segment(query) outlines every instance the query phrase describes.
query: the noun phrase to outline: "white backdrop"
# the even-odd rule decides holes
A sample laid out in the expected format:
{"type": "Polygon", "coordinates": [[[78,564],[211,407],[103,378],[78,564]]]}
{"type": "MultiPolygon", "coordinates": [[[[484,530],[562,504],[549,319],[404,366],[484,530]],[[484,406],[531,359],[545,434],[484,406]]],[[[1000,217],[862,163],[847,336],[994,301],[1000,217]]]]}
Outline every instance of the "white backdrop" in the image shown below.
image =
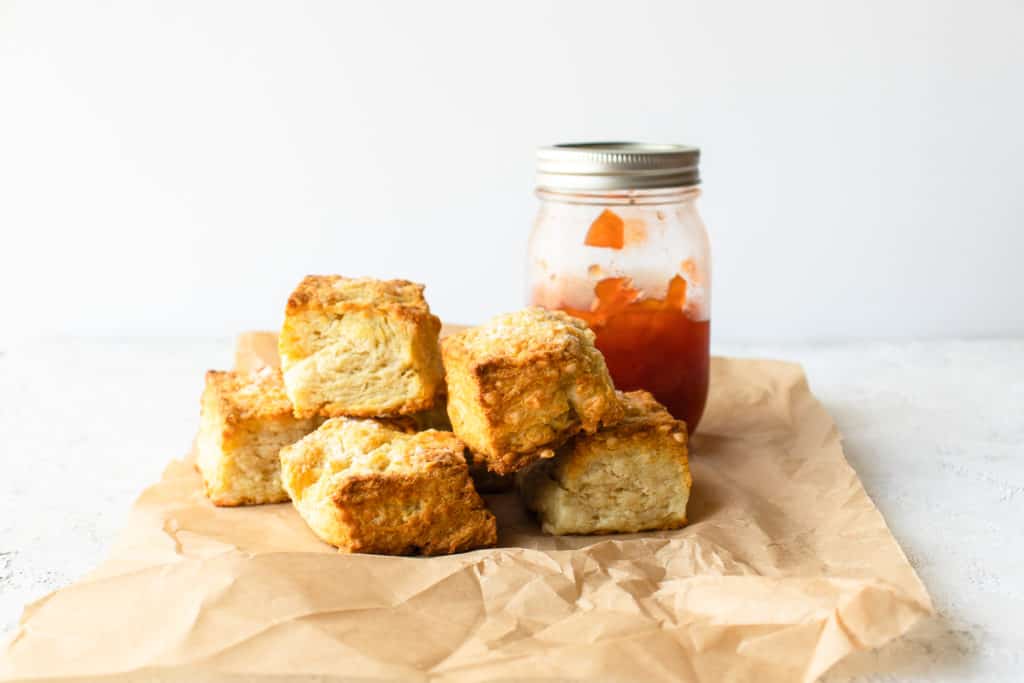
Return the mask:
{"type": "Polygon", "coordinates": [[[755,2],[132,2],[0,2],[0,337],[43,334],[230,334],[243,328],[276,326],[290,287],[307,271],[396,276],[425,281],[433,308],[446,319],[472,322],[522,302],[524,250],[535,204],[532,192],[533,147],[559,141],[630,139],[697,144],[704,150],[704,214],[712,234],[715,262],[713,329],[717,340],[1024,334],[1024,28],[1024,4],[1018,0],[971,2],[755,2]]]}

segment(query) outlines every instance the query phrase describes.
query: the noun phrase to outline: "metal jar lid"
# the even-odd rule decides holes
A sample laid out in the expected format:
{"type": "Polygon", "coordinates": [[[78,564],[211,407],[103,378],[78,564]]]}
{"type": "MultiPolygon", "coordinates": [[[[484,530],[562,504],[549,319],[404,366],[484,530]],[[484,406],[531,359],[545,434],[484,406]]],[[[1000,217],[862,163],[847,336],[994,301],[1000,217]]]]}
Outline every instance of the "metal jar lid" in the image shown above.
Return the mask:
{"type": "Polygon", "coordinates": [[[538,149],[536,183],[539,188],[557,191],[610,191],[694,186],[700,183],[698,166],[700,150],[691,146],[626,142],[598,142],[563,144],[538,149]]]}

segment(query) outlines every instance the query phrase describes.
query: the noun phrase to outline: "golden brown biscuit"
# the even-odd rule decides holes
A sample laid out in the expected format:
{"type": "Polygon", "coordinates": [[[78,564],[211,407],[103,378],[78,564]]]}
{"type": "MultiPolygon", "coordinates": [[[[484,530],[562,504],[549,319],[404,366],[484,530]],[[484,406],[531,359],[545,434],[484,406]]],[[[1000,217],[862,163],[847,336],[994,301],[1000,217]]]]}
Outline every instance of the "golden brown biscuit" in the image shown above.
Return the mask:
{"type": "Polygon", "coordinates": [[[433,408],[444,381],[438,343],[440,320],[431,313],[423,295],[424,286],[403,280],[350,279],[337,276],[307,276],[289,298],[278,346],[287,390],[297,415],[379,417],[410,414],[433,408]]]}
{"type": "Polygon", "coordinates": [[[474,489],[463,454],[465,446],[453,433],[431,430],[415,433],[395,429],[380,421],[368,419],[333,418],[299,442],[281,451],[282,480],[299,513],[319,538],[346,551],[387,554],[446,554],[494,545],[496,541],[496,521],[474,489]]]}
{"type": "Polygon", "coordinates": [[[581,434],[566,443],[553,459],[540,462],[519,476],[520,489],[526,506],[537,513],[544,532],[557,535],[606,533],[678,528],[686,524],[686,508],[692,483],[688,462],[685,423],[675,419],[646,391],[635,391],[620,395],[626,412],[624,419],[593,434],[581,434]]]}
{"type": "Polygon", "coordinates": [[[532,307],[494,318],[485,325],[450,336],[441,343],[448,385],[448,411],[455,433],[497,474],[507,474],[520,470],[541,457],[553,455],[551,449],[581,430],[593,433],[601,424],[612,424],[623,415],[602,355],[594,345],[594,335],[582,321],[559,312],[532,307]]]}
{"type": "Polygon", "coordinates": [[[218,506],[287,502],[288,496],[281,485],[279,451],[282,447],[295,442],[316,428],[321,420],[316,418],[294,418],[279,370],[265,369],[253,374],[230,372],[208,371],[201,401],[201,420],[197,446],[197,466],[203,478],[206,495],[218,506]]]}

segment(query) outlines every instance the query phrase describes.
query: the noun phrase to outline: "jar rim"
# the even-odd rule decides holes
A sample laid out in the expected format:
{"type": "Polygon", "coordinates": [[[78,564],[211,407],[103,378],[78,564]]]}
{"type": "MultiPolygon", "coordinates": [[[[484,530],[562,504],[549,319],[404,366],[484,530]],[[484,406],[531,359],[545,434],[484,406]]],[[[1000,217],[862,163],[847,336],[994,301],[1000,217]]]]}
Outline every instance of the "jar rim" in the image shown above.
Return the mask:
{"type": "Polygon", "coordinates": [[[538,188],[559,191],[598,191],[690,187],[700,184],[699,169],[700,149],[694,146],[633,142],[588,142],[584,143],[567,143],[537,148],[536,184],[538,188]]]}
{"type": "Polygon", "coordinates": [[[618,190],[569,190],[538,187],[534,190],[536,195],[540,200],[574,204],[617,205],[639,205],[672,204],[691,200],[700,196],[701,191],[699,186],[675,186],[671,187],[618,190]]]}

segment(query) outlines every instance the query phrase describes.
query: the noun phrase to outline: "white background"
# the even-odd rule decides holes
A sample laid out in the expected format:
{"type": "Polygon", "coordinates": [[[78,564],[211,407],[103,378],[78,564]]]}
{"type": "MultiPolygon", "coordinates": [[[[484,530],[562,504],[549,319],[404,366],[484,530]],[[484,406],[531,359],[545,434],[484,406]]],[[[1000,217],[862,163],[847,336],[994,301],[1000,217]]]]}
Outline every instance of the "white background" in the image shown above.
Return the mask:
{"type": "Polygon", "coordinates": [[[715,262],[713,329],[718,341],[1024,334],[1024,3],[1017,0],[974,2],[776,2],[336,2],[302,3],[206,2],[0,3],[0,337],[64,334],[231,334],[244,328],[277,326],[288,290],[307,272],[400,276],[426,282],[433,309],[449,320],[472,322],[522,303],[524,250],[535,206],[532,184],[534,146],[561,141],[632,139],[696,144],[703,148],[704,214],[711,231],[715,262]]]}

